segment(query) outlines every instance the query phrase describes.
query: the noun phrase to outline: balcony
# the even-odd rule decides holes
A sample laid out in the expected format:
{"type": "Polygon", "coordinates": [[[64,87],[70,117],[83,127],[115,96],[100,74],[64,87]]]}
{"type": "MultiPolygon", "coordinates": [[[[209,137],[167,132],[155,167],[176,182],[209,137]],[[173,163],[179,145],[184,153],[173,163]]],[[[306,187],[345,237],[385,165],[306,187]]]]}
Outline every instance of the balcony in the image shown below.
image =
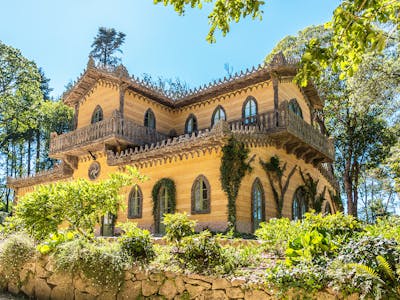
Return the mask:
{"type": "Polygon", "coordinates": [[[267,139],[275,144],[279,148],[283,148],[289,153],[296,155],[296,158],[303,159],[308,163],[312,163],[316,166],[322,162],[333,162],[334,158],[334,148],[333,139],[325,136],[316,129],[294,113],[288,109],[287,102],[284,102],[278,111],[269,111],[246,119],[242,119],[229,122],[230,128],[233,133],[256,134],[267,135],[267,139]]]}
{"type": "Polygon", "coordinates": [[[169,138],[165,135],[160,133],[155,130],[140,125],[128,119],[123,119],[116,110],[112,117],[101,121],[75,130],[71,132],[59,135],[52,133],[50,140],[50,147],[49,156],[53,158],[61,159],[67,156],[77,156],[89,153],[87,151],[98,151],[105,150],[105,145],[113,147],[138,146],[157,142],[169,138]]]}

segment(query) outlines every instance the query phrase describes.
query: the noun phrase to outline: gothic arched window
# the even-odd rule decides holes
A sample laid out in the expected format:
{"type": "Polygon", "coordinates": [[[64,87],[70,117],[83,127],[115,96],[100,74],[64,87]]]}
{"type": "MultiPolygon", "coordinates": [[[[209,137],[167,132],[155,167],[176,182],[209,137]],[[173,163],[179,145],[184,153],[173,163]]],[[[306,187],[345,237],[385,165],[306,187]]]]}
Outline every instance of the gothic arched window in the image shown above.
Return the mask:
{"type": "Polygon", "coordinates": [[[190,133],[197,132],[198,128],[197,127],[197,121],[196,117],[192,114],[190,114],[186,121],[185,126],[185,133],[192,134],[190,133]]]}
{"type": "Polygon", "coordinates": [[[132,189],[129,195],[128,206],[128,218],[141,218],[142,216],[142,206],[143,198],[141,190],[136,184],[132,189]]]}
{"type": "Polygon", "coordinates": [[[219,106],[214,110],[211,121],[211,126],[213,126],[218,123],[219,120],[223,120],[226,121],[226,115],[225,111],[222,106],[219,106]]]}
{"type": "Polygon", "coordinates": [[[252,231],[254,232],[259,227],[260,223],[265,221],[265,206],[264,191],[260,180],[257,178],[254,182],[252,188],[251,197],[252,203],[251,208],[252,206],[252,231]]]}
{"type": "Polygon", "coordinates": [[[201,175],[197,177],[192,186],[192,214],[210,213],[210,186],[208,181],[205,176],[201,175]]]}
{"type": "Polygon", "coordinates": [[[294,194],[292,208],[292,219],[295,220],[299,220],[303,218],[308,209],[308,205],[307,204],[304,190],[302,188],[298,188],[295,192],[294,194]]]}
{"type": "Polygon", "coordinates": [[[296,114],[298,116],[303,119],[302,109],[301,108],[299,104],[296,99],[291,99],[289,103],[289,110],[290,110],[296,114]]]}
{"type": "Polygon", "coordinates": [[[91,121],[91,125],[92,124],[99,122],[103,120],[103,113],[102,109],[98,104],[95,109],[92,115],[91,121]]]}
{"type": "Polygon", "coordinates": [[[149,128],[154,129],[156,128],[156,121],[155,116],[152,110],[149,108],[146,112],[144,118],[144,126],[149,128]]]}
{"type": "Polygon", "coordinates": [[[257,119],[257,115],[258,111],[257,107],[257,103],[254,97],[250,96],[246,99],[246,100],[243,105],[242,112],[242,117],[245,125],[246,124],[252,124],[256,123],[257,119]]]}

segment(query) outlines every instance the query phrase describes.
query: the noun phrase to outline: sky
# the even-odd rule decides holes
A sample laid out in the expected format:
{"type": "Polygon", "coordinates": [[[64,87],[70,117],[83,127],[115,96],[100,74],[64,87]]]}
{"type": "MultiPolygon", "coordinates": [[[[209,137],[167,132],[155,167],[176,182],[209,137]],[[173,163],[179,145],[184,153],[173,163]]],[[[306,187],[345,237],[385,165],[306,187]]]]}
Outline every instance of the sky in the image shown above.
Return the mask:
{"type": "Polygon", "coordinates": [[[206,5],[202,10],[188,9],[184,16],[179,16],[172,8],[153,4],[153,0],[2,0],[0,11],[0,41],[21,50],[23,55],[34,62],[44,70],[45,74],[50,80],[50,85],[53,89],[52,96],[56,98],[62,94],[69,81],[76,80],[81,72],[85,69],[93,40],[100,26],[111,27],[126,34],[125,44],[121,48],[123,52],[122,61],[130,73],[139,76],[146,72],[154,77],[179,78],[188,83],[190,87],[195,87],[227,75],[224,66],[227,62],[236,72],[259,64],[278,42],[287,35],[291,35],[308,26],[330,21],[334,8],[341,2],[337,0],[324,1],[318,0],[266,0],[262,21],[248,19],[232,24],[231,30],[225,38],[217,33],[217,43],[209,44],[205,39],[208,32],[208,21],[207,17],[211,7],[206,5]]]}

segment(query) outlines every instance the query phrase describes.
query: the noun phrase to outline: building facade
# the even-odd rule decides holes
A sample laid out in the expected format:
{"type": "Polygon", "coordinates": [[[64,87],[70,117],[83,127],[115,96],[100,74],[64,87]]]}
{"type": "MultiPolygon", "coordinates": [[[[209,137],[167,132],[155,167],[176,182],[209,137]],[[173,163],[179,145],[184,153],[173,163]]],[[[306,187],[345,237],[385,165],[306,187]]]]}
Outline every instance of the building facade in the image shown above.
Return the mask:
{"type": "Polygon", "coordinates": [[[298,69],[296,62],[289,61],[279,53],[269,65],[259,67],[172,97],[128,74],[123,65],[113,68],[96,67],[91,59],[86,69],[69,92],[63,96],[63,102],[75,109],[74,130],[63,135],[52,134],[50,142],[50,156],[62,162],[52,170],[26,178],[8,179],[8,185],[14,189],[18,197],[32,191],[35,185],[58,181],[85,178],[96,180],[107,178],[110,173],[123,170],[126,165],[136,166],[142,174],[148,176],[149,180],[137,186],[124,190],[127,209],[113,218],[104,218],[102,233],[108,235],[114,221],[133,221],[155,233],[163,233],[162,217],[165,212],[185,212],[198,221],[199,229],[206,228],[217,231],[224,231],[228,225],[228,198],[222,187],[220,179],[220,168],[223,148],[232,137],[249,148],[249,160],[252,170],[242,180],[236,202],[236,225],[239,232],[253,232],[261,222],[277,216],[278,209],[273,190],[274,178],[269,177],[259,161],[269,162],[272,157],[278,158],[285,170],[281,179],[285,189],[281,211],[282,216],[294,219],[299,218],[312,206],[305,196],[304,173],[316,183],[318,193],[323,196],[322,211],[329,213],[338,210],[331,196],[338,190],[337,183],[329,168],[334,159],[333,140],[322,134],[315,119],[316,113],[323,108],[323,103],[311,82],[307,87],[300,87],[292,81],[298,69]]]}

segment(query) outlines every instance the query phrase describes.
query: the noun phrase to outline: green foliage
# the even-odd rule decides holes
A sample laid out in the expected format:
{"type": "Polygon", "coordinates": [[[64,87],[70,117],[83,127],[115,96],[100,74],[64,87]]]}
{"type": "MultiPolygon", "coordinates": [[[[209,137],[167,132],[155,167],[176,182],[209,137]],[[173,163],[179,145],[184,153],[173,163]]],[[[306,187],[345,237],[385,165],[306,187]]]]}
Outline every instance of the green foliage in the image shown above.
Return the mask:
{"type": "Polygon", "coordinates": [[[172,243],[179,244],[183,238],[194,234],[195,227],[196,225],[196,221],[190,219],[186,213],[177,213],[173,214],[165,214],[163,222],[166,227],[166,233],[165,237],[167,241],[172,243]]]}
{"type": "Polygon", "coordinates": [[[191,270],[195,272],[206,273],[217,272],[224,264],[224,254],[223,249],[216,239],[210,232],[206,230],[196,235],[185,237],[181,242],[181,247],[179,251],[175,252],[175,256],[183,268],[191,270]]]}
{"type": "Polygon", "coordinates": [[[269,162],[265,162],[260,159],[260,163],[266,173],[269,182],[273,193],[274,199],[277,209],[277,218],[281,218],[285,195],[287,191],[291,178],[294,174],[296,170],[297,166],[295,165],[289,173],[287,174],[285,183],[283,180],[285,172],[287,167],[287,163],[284,163],[282,167],[278,156],[272,156],[269,162]]]}
{"type": "Polygon", "coordinates": [[[45,255],[55,250],[57,247],[59,245],[66,242],[71,241],[78,236],[77,232],[69,231],[59,231],[59,232],[52,234],[45,240],[37,246],[37,250],[42,254],[45,255]]]}
{"type": "Polygon", "coordinates": [[[35,251],[34,243],[30,237],[25,234],[15,234],[8,237],[0,246],[0,268],[2,271],[5,281],[11,281],[17,284],[20,284],[20,278],[19,274],[22,268],[26,262],[33,258],[35,251]]]}
{"type": "Polygon", "coordinates": [[[122,255],[120,245],[119,243],[104,241],[89,241],[83,238],[77,238],[59,245],[53,255],[55,259],[57,270],[73,274],[81,273],[94,284],[108,289],[112,289],[116,288],[122,284],[124,279],[124,271],[128,266],[128,262],[125,258],[125,255],[122,255]]]}
{"type": "Polygon", "coordinates": [[[83,179],[79,179],[75,181],[59,182],[47,185],[37,186],[34,192],[29,193],[20,199],[16,210],[14,219],[21,220],[26,230],[39,240],[47,238],[51,233],[55,234],[61,224],[69,226],[72,229],[89,238],[93,235],[94,228],[102,216],[108,213],[116,214],[122,200],[119,194],[121,188],[125,186],[131,186],[136,178],[141,178],[137,170],[132,168],[128,168],[128,173],[119,173],[111,174],[109,179],[101,181],[94,182],[83,179]]]}
{"type": "Polygon", "coordinates": [[[381,237],[387,239],[392,239],[396,240],[396,242],[400,244],[400,216],[388,216],[390,217],[378,218],[375,224],[366,225],[364,229],[364,234],[368,236],[375,237],[381,237]]]}
{"type": "Polygon", "coordinates": [[[122,60],[113,54],[116,52],[122,53],[121,47],[125,40],[125,34],[121,32],[117,32],[114,28],[99,27],[98,32],[91,46],[92,50],[90,53],[91,56],[99,61],[103,66],[111,65],[115,65],[122,60]]]}
{"type": "Polygon", "coordinates": [[[255,0],[250,0],[246,1],[236,0],[227,1],[221,0],[153,0],[155,4],[162,3],[166,6],[169,5],[173,6],[175,10],[179,15],[183,15],[187,6],[194,8],[196,7],[201,9],[205,3],[214,3],[214,7],[208,17],[210,26],[209,32],[206,38],[207,42],[214,43],[216,40],[214,35],[216,29],[220,30],[224,36],[230,31],[230,25],[233,21],[237,23],[241,19],[251,16],[252,19],[261,19],[262,13],[261,7],[264,5],[265,1],[255,0]]]}
{"type": "Polygon", "coordinates": [[[299,168],[299,172],[302,179],[303,183],[302,187],[305,193],[306,200],[309,206],[309,208],[314,210],[318,213],[320,213],[322,209],[322,205],[325,199],[326,186],[323,190],[323,192],[319,193],[318,192],[318,186],[319,180],[314,180],[311,175],[312,174],[308,173],[304,174],[302,170],[300,169],[299,168]]]}
{"type": "Polygon", "coordinates": [[[150,232],[147,230],[143,230],[137,227],[136,223],[129,222],[127,223],[123,223],[117,224],[117,227],[122,229],[123,233],[118,240],[120,244],[122,253],[131,259],[137,262],[147,262],[153,259],[155,255],[155,253],[151,239],[150,232]]]}
{"type": "Polygon", "coordinates": [[[242,180],[246,173],[251,172],[252,170],[250,163],[246,162],[250,150],[241,142],[232,137],[228,141],[226,145],[223,146],[222,151],[223,154],[221,159],[220,176],[221,185],[228,198],[228,221],[231,227],[236,228],[236,200],[242,180]]]}

